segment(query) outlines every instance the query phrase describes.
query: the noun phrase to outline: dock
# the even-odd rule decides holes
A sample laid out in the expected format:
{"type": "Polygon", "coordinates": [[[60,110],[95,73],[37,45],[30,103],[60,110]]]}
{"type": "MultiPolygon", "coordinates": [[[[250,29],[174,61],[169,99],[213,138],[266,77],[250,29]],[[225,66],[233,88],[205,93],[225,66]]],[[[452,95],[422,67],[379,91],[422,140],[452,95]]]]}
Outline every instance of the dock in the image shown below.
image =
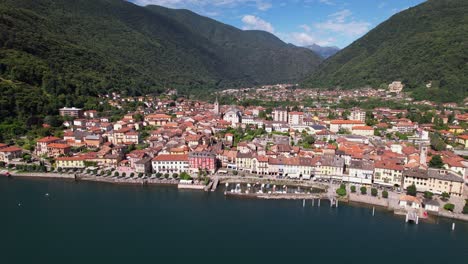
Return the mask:
{"type": "Polygon", "coordinates": [[[216,191],[217,187],[219,183],[219,178],[216,177],[212,183],[211,190],[212,191],[216,191]]]}

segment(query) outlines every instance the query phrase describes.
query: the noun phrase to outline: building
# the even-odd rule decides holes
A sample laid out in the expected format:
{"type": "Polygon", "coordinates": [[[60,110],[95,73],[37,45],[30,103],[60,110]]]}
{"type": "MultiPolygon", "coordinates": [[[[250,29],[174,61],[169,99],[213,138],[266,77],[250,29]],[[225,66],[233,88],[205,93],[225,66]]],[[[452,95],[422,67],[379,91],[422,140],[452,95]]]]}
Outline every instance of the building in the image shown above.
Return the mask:
{"type": "Polygon", "coordinates": [[[284,109],[280,108],[276,108],[272,113],[273,119],[273,121],[277,122],[281,122],[288,123],[288,111],[284,109]]]}
{"type": "Polygon", "coordinates": [[[303,124],[304,114],[303,112],[292,112],[288,113],[288,121],[289,125],[293,126],[296,125],[301,125],[303,124]]]}
{"type": "Polygon", "coordinates": [[[9,146],[11,147],[5,147],[0,149],[0,162],[9,163],[14,159],[21,158],[22,154],[22,149],[18,147],[14,146],[9,146]]]}
{"type": "Polygon", "coordinates": [[[399,93],[403,90],[404,86],[401,81],[395,81],[390,84],[389,84],[388,88],[390,92],[393,92],[398,94],[399,93]]]}
{"type": "Polygon", "coordinates": [[[216,99],[214,103],[214,107],[213,112],[215,115],[219,115],[220,113],[220,108],[217,96],[216,99]]]}
{"type": "Polygon", "coordinates": [[[157,156],[152,159],[152,168],[154,173],[176,173],[180,174],[180,173],[189,171],[189,166],[188,155],[177,155],[167,154],[163,154],[157,156]]]}
{"type": "Polygon", "coordinates": [[[56,137],[50,136],[42,138],[36,141],[36,147],[35,151],[37,155],[47,155],[48,149],[47,150],[47,145],[53,143],[57,143],[62,140],[61,139],[56,137]]]}
{"type": "Polygon", "coordinates": [[[350,132],[351,132],[354,126],[363,126],[365,125],[364,122],[356,120],[333,120],[331,121],[330,122],[330,131],[336,133],[342,129],[346,130],[350,132]]]}
{"type": "Polygon", "coordinates": [[[152,160],[151,157],[146,157],[139,160],[134,163],[135,171],[136,173],[140,173],[147,174],[151,173],[152,164],[152,160]]]}
{"type": "Polygon", "coordinates": [[[52,143],[47,145],[47,156],[52,157],[57,157],[67,155],[69,155],[71,151],[71,146],[61,143],[52,143]]]}
{"type": "Polygon", "coordinates": [[[404,166],[392,161],[379,161],[374,164],[374,183],[385,186],[401,186],[402,184],[404,166]]]}
{"type": "Polygon", "coordinates": [[[351,160],[348,169],[349,167],[349,172],[348,177],[344,176],[344,180],[351,182],[363,184],[372,184],[372,182],[374,171],[374,164],[372,161],[364,160],[351,160]]]}
{"type": "Polygon", "coordinates": [[[400,122],[402,123],[398,123],[392,128],[396,131],[402,133],[411,133],[418,127],[411,123],[406,123],[400,122]]]}
{"type": "Polygon", "coordinates": [[[354,135],[365,136],[373,136],[374,134],[374,130],[372,127],[368,126],[353,126],[352,129],[351,133],[354,135]]]}
{"type": "Polygon", "coordinates": [[[349,116],[348,119],[350,120],[354,120],[358,121],[365,122],[366,118],[366,112],[356,108],[351,111],[349,116]]]}
{"type": "Polygon", "coordinates": [[[464,179],[455,173],[446,170],[434,169],[423,170],[421,169],[416,169],[414,170],[409,170],[404,172],[404,189],[413,184],[416,186],[417,191],[422,192],[429,191],[436,194],[442,194],[444,191],[454,196],[463,196],[464,179]]]}
{"type": "Polygon", "coordinates": [[[161,114],[155,113],[156,114],[151,114],[144,117],[144,121],[145,121],[147,125],[154,126],[161,126],[165,125],[170,122],[171,122],[172,118],[171,116],[165,114],[161,114]]]}
{"type": "Polygon", "coordinates": [[[62,116],[68,116],[76,118],[80,118],[83,117],[83,110],[79,108],[71,107],[72,108],[65,107],[60,109],[59,110],[59,114],[62,116]]]}
{"type": "Polygon", "coordinates": [[[326,177],[339,178],[340,180],[343,176],[343,172],[345,164],[345,159],[338,156],[332,155],[324,155],[317,163],[317,176],[326,177]]]}
{"type": "Polygon", "coordinates": [[[468,135],[461,135],[456,138],[456,143],[461,144],[465,149],[468,148],[468,135]]]}
{"type": "Polygon", "coordinates": [[[74,168],[79,168],[77,169],[85,168],[85,159],[84,157],[80,157],[77,156],[73,157],[58,157],[55,159],[56,163],[57,164],[55,164],[57,168],[63,168],[67,169],[74,168]]]}
{"type": "Polygon", "coordinates": [[[421,199],[418,198],[413,196],[407,195],[401,195],[399,199],[399,206],[404,208],[407,209],[418,209],[422,207],[422,203],[421,199]]]}
{"type": "Polygon", "coordinates": [[[205,171],[212,173],[214,173],[215,172],[217,167],[216,156],[214,153],[208,152],[190,152],[188,156],[189,166],[189,168],[191,172],[196,173],[200,170],[205,171]]]}
{"type": "Polygon", "coordinates": [[[232,107],[224,113],[223,120],[224,120],[230,123],[231,123],[232,128],[237,126],[237,124],[241,123],[241,116],[240,111],[236,108],[232,107]]]}

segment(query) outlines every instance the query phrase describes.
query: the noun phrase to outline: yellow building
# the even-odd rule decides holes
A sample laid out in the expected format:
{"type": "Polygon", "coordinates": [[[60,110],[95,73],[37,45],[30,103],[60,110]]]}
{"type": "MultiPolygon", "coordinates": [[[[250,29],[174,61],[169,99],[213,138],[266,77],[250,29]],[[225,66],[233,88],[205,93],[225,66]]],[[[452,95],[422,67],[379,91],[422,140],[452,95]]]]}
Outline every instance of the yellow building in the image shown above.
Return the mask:
{"type": "Polygon", "coordinates": [[[413,184],[416,186],[417,191],[422,192],[429,191],[436,194],[442,194],[444,191],[454,196],[462,196],[463,194],[464,182],[463,178],[459,176],[455,173],[441,169],[433,169],[425,170],[417,169],[415,170],[409,170],[404,172],[404,189],[413,184]]]}
{"type": "Polygon", "coordinates": [[[85,168],[85,159],[82,157],[59,157],[57,158],[56,159],[56,167],[59,168],[85,168]]]}

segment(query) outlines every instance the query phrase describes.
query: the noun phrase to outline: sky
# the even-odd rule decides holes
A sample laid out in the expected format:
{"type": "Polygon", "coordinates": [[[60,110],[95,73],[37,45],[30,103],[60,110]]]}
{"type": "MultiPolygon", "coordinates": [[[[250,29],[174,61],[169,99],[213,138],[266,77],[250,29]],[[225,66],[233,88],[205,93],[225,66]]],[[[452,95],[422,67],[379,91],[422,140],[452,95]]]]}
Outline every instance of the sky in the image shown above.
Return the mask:
{"type": "Polygon", "coordinates": [[[314,43],[323,46],[336,46],[340,48],[345,47],[396,13],[424,2],[424,0],[127,0],[136,4],[144,6],[151,4],[159,5],[171,8],[178,8],[188,9],[200,14],[244,30],[254,29],[267,31],[274,34],[285,42],[300,46],[306,46],[314,43]]]}

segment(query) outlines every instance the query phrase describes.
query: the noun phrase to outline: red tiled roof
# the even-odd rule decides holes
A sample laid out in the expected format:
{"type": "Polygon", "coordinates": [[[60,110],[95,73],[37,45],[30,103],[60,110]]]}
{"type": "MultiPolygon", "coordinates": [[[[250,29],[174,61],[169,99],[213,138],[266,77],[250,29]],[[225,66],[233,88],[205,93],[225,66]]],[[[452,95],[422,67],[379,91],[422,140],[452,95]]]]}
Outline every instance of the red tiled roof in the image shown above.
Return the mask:
{"type": "Polygon", "coordinates": [[[154,161],[188,161],[188,156],[187,154],[183,155],[177,155],[165,154],[161,154],[152,159],[154,161]]]}
{"type": "Polygon", "coordinates": [[[11,147],[5,147],[7,148],[0,149],[0,152],[14,152],[21,151],[22,149],[18,147],[14,146],[9,146],[11,147]]]}
{"type": "Polygon", "coordinates": [[[57,141],[61,139],[56,137],[50,136],[49,137],[45,137],[38,140],[36,141],[42,143],[47,143],[57,141]]]}

